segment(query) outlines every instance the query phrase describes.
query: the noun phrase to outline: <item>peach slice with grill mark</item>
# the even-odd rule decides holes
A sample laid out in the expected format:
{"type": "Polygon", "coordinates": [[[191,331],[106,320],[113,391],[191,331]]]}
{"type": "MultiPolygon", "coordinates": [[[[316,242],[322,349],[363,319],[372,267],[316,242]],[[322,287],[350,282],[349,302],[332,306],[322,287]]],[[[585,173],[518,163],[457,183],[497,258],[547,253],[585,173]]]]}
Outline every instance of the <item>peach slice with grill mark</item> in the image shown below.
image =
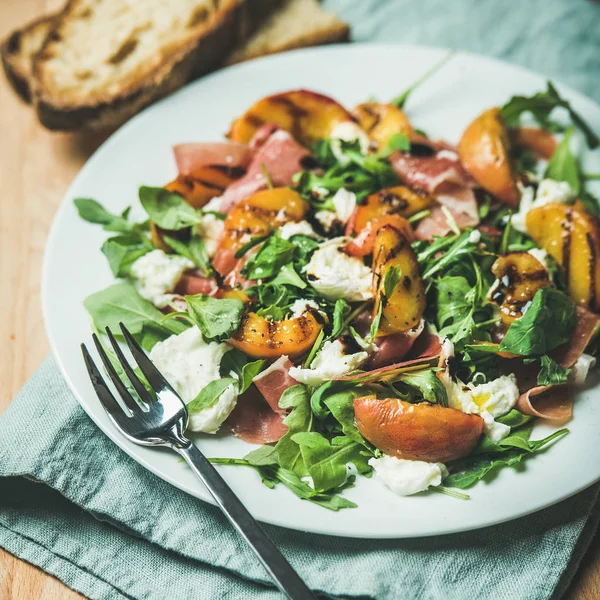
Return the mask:
{"type": "Polygon", "coordinates": [[[587,212],[581,203],[577,202],[572,207],[561,203],[549,203],[528,211],[526,218],[526,227],[529,234],[538,246],[546,250],[557,262],[563,268],[568,285],[569,294],[577,305],[598,312],[600,307],[600,222],[587,212]]]}
{"type": "Polygon", "coordinates": [[[394,134],[405,134],[408,138],[412,135],[413,129],[407,116],[401,109],[391,104],[372,102],[367,102],[358,105],[353,109],[352,114],[362,129],[366,131],[370,139],[378,149],[382,149],[386,147],[394,134]]]}
{"type": "Polygon", "coordinates": [[[373,253],[373,293],[375,300],[373,312],[374,316],[378,314],[380,303],[384,303],[381,319],[377,336],[383,336],[409,330],[414,327],[420,322],[425,309],[425,291],[419,271],[417,258],[406,236],[396,228],[390,225],[385,225],[379,229],[375,237],[373,253]],[[393,266],[401,269],[401,278],[398,286],[389,298],[385,298],[384,289],[385,272],[393,266]]]}
{"type": "Polygon", "coordinates": [[[248,143],[260,127],[266,124],[274,124],[289,132],[295,139],[307,146],[311,146],[316,140],[329,138],[335,126],[344,121],[353,121],[351,114],[342,106],[330,97],[314,92],[301,89],[282,93],[266,97],[260,100],[252,106],[240,117],[232,123],[228,136],[233,141],[244,143],[248,143]]]}
{"type": "Polygon", "coordinates": [[[474,449],[482,433],[484,423],[481,417],[464,413],[456,409],[425,403],[413,404],[394,398],[378,399],[372,395],[355,399],[354,404],[356,423],[361,435],[386,454],[404,459],[431,462],[446,462],[464,457],[474,449]]]}
{"type": "Polygon", "coordinates": [[[294,358],[306,353],[311,349],[323,325],[318,321],[313,312],[307,311],[299,317],[277,321],[270,321],[252,312],[247,313],[243,318],[240,327],[229,343],[249,356],[255,358],[268,359],[277,358],[284,355],[294,358]]]}
{"type": "Polygon", "coordinates": [[[480,186],[506,204],[514,208],[518,207],[519,197],[516,182],[510,159],[510,144],[508,132],[499,108],[495,107],[485,111],[469,124],[464,132],[458,146],[460,160],[462,164],[480,186]]]}

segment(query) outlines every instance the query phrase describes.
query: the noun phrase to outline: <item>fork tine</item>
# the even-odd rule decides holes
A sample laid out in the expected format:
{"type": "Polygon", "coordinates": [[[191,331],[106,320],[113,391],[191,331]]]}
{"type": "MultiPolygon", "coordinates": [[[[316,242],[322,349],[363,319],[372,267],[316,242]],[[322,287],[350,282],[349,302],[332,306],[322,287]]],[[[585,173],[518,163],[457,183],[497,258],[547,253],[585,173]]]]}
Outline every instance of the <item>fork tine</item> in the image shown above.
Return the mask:
{"type": "Polygon", "coordinates": [[[133,370],[108,326],[105,329],[107,335],[116,355],[122,367],[128,378],[138,395],[144,407],[148,409],[150,404],[154,400],[148,391],[133,370]]]}
{"type": "Polygon", "coordinates": [[[161,389],[166,388],[176,394],[172,387],[148,358],[145,353],[130,333],[126,328],[123,323],[119,323],[122,333],[134,359],[137,363],[140,369],[154,390],[159,393],[161,389]]]}
{"type": "Polygon", "coordinates": [[[81,343],[81,348],[85,364],[91,381],[98,398],[109,416],[117,426],[120,426],[120,422],[123,418],[127,418],[122,408],[117,401],[106,384],[103,378],[95,364],[85,344],[81,343]]]}
{"type": "Polygon", "coordinates": [[[97,335],[94,333],[92,337],[99,355],[110,378],[118,392],[129,412],[128,416],[132,416],[134,411],[139,411],[140,407],[131,395],[117,373],[105,351],[97,335]]]}

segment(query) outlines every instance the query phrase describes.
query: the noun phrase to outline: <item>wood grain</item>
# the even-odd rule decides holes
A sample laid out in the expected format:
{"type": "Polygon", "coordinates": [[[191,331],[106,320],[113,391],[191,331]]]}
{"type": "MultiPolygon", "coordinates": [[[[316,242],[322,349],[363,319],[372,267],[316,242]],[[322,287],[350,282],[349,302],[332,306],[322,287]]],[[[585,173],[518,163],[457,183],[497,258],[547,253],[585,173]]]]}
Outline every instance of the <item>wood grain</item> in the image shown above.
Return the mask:
{"type": "MultiPolygon", "coordinates": [[[[2,353],[0,364],[0,412],[6,408],[11,400],[49,351],[40,309],[40,271],[45,240],[54,214],[71,180],[100,142],[100,138],[50,133],[39,126],[30,108],[16,98],[4,78],[0,76],[0,201],[0,280],[2,287],[0,298],[0,344],[9,351],[2,353]]],[[[0,600],[74,600],[84,598],[67,588],[56,579],[0,549],[0,600]]],[[[600,596],[600,537],[596,536],[567,595],[568,600],[597,600],[600,596]]],[[[56,9],[60,6],[60,1],[26,0],[0,0],[0,37],[4,38],[8,32],[29,20],[56,9]]]]}

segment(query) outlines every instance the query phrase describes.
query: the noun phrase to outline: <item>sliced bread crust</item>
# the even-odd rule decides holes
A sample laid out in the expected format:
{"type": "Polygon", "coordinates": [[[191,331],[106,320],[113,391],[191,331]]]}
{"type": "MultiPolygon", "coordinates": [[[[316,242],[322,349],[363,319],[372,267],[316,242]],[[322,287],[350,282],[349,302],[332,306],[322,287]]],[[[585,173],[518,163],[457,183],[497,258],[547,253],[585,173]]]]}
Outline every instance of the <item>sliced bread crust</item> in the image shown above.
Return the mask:
{"type": "Polygon", "coordinates": [[[39,51],[46,37],[52,26],[54,15],[42,17],[30,22],[20,29],[13,32],[0,46],[0,56],[7,79],[20,97],[27,102],[31,102],[31,92],[30,87],[32,71],[32,63],[34,55],[39,51]]]}
{"type": "MultiPolygon", "coordinates": [[[[53,130],[100,129],[114,127],[122,123],[147,105],[181,87],[190,80],[215,68],[232,49],[247,38],[270,10],[278,4],[279,0],[209,0],[215,11],[197,16],[204,18],[198,27],[191,27],[192,33],[162,49],[161,59],[141,76],[116,79],[107,94],[102,90],[84,93],[75,86],[66,86],[61,90],[59,85],[55,85],[56,71],[52,72],[53,60],[61,61],[61,44],[74,20],[86,17],[86,0],[69,0],[64,10],[56,18],[41,49],[33,60],[32,97],[38,117],[42,124],[53,130]],[[120,87],[115,90],[116,82],[120,87]]],[[[120,51],[127,56],[127,42],[120,48],[115,48],[115,56],[118,60],[120,51]]],[[[206,6],[207,0],[197,2],[200,8],[206,6]]],[[[140,71],[147,66],[140,65],[140,71]]]]}

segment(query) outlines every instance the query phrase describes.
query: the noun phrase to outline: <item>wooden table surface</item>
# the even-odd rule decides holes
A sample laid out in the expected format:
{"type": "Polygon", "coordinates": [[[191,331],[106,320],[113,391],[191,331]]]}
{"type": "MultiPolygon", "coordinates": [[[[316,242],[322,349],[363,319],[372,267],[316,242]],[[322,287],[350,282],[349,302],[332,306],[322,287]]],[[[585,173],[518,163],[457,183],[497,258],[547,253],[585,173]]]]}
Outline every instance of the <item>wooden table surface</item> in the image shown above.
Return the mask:
{"type": "MultiPolygon", "coordinates": [[[[40,273],[44,245],[53,216],[71,180],[102,140],[98,137],[51,133],[39,126],[30,108],[15,96],[4,78],[0,76],[0,268],[1,293],[0,298],[0,344],[7,349],[0,364],[0,413],[4,410],[18,391],[35,370],[49,351],[42,320],[40,304],[40,273]]],[[[83,597],[67,588],[61,582],[0,549],[0,600],[72,600],[83,597]]],[[[25,22],[59,7],[59,0],[0,0],[0,38],[5,37],[11,31],[25,22]]],[[[600,536],[596,537],[566,597],[570,600],[597,600],[600,596],[600,536]]]]}

